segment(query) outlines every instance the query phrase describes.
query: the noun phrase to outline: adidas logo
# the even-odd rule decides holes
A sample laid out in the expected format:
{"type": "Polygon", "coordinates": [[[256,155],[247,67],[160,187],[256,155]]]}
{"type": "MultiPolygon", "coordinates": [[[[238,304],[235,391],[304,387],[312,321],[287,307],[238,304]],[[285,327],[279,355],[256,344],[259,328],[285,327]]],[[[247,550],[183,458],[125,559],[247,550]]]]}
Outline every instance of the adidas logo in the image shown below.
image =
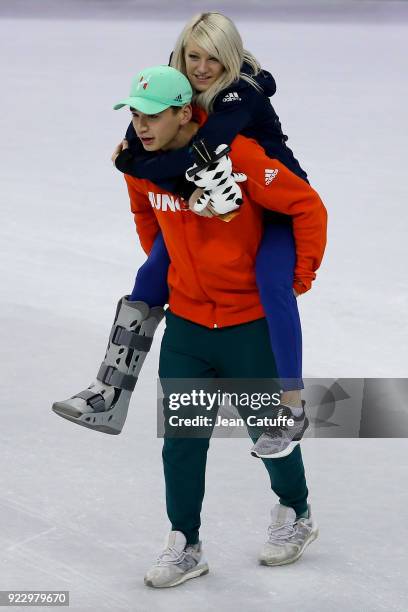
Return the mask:
{"type": "Polygon", "coordinates": [[[265,185],[269,185],[274,179],[277,175],[278,173],[278,169],[265,169],[265,185]]]}
{"type": "Polygon", "coordinates": [[[237,92],[233,92],[229,93],[224,97],[222,101],[224,102],[237,101],[241,101],[241,99],[238,94],[237,92]]]}
{"type": "Polygon", "coordinates": [[[175,97],[175,101],[181,102],[182,100],[182,96],[180,93],[179,95],[175,97]]]}

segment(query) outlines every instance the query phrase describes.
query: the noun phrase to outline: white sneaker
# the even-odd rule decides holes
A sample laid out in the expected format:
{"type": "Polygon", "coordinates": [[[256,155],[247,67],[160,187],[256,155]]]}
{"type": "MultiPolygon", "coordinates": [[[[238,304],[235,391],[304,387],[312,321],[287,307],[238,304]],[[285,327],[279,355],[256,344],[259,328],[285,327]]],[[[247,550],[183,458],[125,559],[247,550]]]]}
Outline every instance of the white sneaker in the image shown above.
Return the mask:
{"type": "Polygon", "coordinates": [[[308,503],[308,510],[309,516],[306,518],[297,518],[294,509],[277,503],[271,511],[271,523],[268,529],[268,539],[261,552],[259,559],[261,564],[271,566],[287,564],[294,562],[301,556],[307,546],[317,538],[319,533],[318,527],[311,513],[311,507],[308,503]]]}
{"type": "Polygon", "coordinates": [[[144,581],[147,586],[158,588],[176,586],[192,578],[198,577],[202,575],[208,574],[209,570],[208,564],[203,557],[201,542],[194,545],[187,545],[185,536],[182,532],[176,531],[171,531],[165,542],[165,548],[158,558],[156,563],[152,567],[145,575],[144,581]]]}

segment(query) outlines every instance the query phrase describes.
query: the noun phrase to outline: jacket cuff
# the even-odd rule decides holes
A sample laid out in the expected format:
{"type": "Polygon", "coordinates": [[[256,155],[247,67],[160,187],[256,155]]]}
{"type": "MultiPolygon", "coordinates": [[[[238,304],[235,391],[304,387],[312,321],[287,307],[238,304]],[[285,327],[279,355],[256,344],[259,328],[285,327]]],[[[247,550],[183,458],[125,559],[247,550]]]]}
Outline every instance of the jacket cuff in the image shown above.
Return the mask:
{"type": "Polygon", "coordinates": [[[295,290],[299,295],[304,293],[311,289],[311,281],[305,281],[307,282],[302,281],[299,279],[295,279],[293,283],[293,287],[295,290]]]}
{"type": "Polygon", "coordinates": [[[133,158],[133,156],[132,152],[128,149],[123,149],[116,158],[115,161],[115,167],[120,171],[124,173],[129,173],[128,171],[129,165],[133,158]]]}

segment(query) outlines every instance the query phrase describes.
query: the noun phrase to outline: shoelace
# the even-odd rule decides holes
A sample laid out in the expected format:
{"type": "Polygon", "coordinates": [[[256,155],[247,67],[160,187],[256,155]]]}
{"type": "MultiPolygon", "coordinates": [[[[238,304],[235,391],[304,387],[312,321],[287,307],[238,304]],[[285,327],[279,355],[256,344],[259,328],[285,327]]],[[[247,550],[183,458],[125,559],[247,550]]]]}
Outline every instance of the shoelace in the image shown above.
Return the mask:
{"type": "Polygon", "coordinates": [[[292,537],[296,534],[295,523],[286,523],[276,526],[271,524],[268,528],[268,542],[272,543],[286,540],[292,537]]]}
{"type": "Polygon", "coordinates": [[[302,518],[297,519],[292,523],[285,523],[281,525],[270,525],[268,528],[268,542],[271,543],[282,542],[286,540],[294,537],[297,535],[296,524],[301,521],[304,528],[309,532],[311,532],[311,526],[304,522],[309,519],[305,517],[300,517],[302,518]],[[277,532],[281,530],[281,534],[277,532]]]}
{"type": "Polygon", "coordinates": [[[157,564],[159,565],[176,564],[180,562],[185,558],[186,554],[185,550],[180,551],[176,548],[172,546],[169,546],[161,553],[157,559],[157,564]],[[170,557],[167,560],[166,557],[170,557]]]}

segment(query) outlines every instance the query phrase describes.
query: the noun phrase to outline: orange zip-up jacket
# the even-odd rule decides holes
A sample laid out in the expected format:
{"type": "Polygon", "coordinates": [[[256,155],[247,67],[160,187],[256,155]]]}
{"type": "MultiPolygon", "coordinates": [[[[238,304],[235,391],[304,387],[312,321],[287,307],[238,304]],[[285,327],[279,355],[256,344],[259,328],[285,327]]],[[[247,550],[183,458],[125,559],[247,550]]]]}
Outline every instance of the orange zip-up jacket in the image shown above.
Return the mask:
{"type": "Polygon", "coordinates": [[[187,203],[181,198],[160,188],[150,181],[125,175],[138,235],[144,251],[149,254],[158,231],[161,230],[171,260],[168,277],[170,291],[169,306],[174,314],[210,328],[228,326],[248,322],[265,316],[255,279],[255,261],[263,230],[263,218],[262,207],[292,216],[297,256],[294,287],[301,294],[309,289],[322,260],[326,242],[327,213],[321,199],[312,187],[289,170],[278,160],[269,158],[257,142],[239,135],[232,142],[230,155],[234,170],[247,174],[248,180],[240,185],[244,199],[238,214],[230,222],[198,216],[187,208],[187,203]]]}

